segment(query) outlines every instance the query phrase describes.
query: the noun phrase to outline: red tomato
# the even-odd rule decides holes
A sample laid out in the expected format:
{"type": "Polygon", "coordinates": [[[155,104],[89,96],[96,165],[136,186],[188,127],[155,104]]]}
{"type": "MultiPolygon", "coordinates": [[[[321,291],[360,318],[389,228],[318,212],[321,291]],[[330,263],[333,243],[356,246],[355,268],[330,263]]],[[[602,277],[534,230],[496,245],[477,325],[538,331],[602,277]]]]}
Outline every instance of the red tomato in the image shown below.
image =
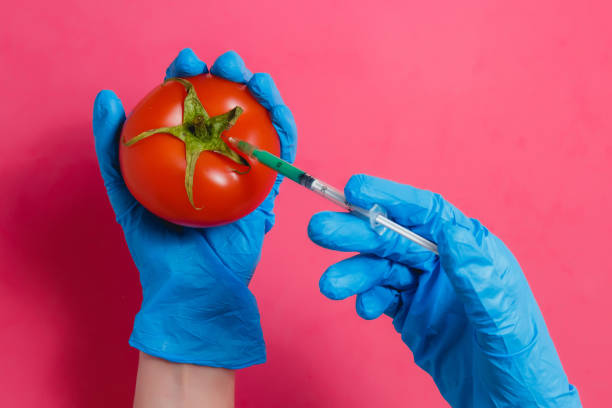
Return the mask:
{"type": "MultiPolygon", "coordinates": [[[[126,185],[135,198],[151,212],[173,223],[194,227],[212,227],[232,222],[248,214],[258,207],[270,192],[276,177],[276,173],[250,158],[239,155],[250,163],[250,168],[214,151],[203,151],[196,160],[193,176],[193,206],[189,199],[186,184],[186,146],[183,141],[169,133],[157,133],[127,145],[130,140],[142,133],[154,129],[177,126],[183,124],[184,101],[188,93],[185,85],[175,81],[168,81],[154,89],[137,105],[124,124],[119,148],[121,169],[126,185]]],[[[280,154],[280,143],[267,111],[254,99],[245,86],[210,75],[206,74],[188,78],[207,113],[211,118],[226,113],[238,105],[243,111],[233,125],[220,136],[225,142],[229,136],[251,143],[276,155],[280,154]]]]}

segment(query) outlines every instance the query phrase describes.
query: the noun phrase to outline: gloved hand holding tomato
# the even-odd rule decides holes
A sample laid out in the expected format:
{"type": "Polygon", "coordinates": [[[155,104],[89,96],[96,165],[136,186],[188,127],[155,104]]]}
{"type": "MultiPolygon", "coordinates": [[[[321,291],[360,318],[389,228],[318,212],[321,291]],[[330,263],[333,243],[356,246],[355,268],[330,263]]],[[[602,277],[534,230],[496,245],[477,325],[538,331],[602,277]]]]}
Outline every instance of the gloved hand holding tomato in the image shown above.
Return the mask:
{"type": "Polygon", "coordinates": [[[247,286],[258,262],[264,236],[274,223],[273,208],[281,178],[229,150],[223,140],[229,135],[261,145],[291,162],[295,157],[297,132],[293,116],[284,103],[271,77],[266,74],[252,74],[238,55],[230,51],[219,57],[208,74],[207,66],[189,49],[183,49],[167,70],[165,82],[143,99],[126,121],[122,104],[112,91],[100,91],[94,103],[93,125],[97,157],[110,201],[140,275],[143,292],[143,303],[135,321],[130,344],[144,352],[171,361],[237,369],[265,361],[265,350],[256,301],[247,286]]]}

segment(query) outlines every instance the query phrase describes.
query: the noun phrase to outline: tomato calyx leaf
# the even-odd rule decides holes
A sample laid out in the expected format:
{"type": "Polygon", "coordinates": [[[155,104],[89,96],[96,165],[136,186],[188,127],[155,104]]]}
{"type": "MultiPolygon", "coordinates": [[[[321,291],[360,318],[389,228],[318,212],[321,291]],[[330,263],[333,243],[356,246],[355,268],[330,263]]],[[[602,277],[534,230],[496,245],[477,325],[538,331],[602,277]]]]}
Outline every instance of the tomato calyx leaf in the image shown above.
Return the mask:
{"type": "Polygon", "coordinates": [[[162,133],[171,135],[182,141],[185,145],[186,156],[185,187],[189,202],[195,210],[203,209],[195,205],[193,197],[193,180],[197,161],[202,152],[209,151],[222,155],[239,165],[248,167],[247,171],[231,170],[239,174],[244,174],[250,171],[251,164],[230,148],[227,142],[221,138],[222,133],[234,125],[243,111],[239,105],[224,114],[210,117],[202,105],[192,84],[184,78],[170,78],[163,82],[176,81],[183,85],[187,92],[183,104],[183,120],[181,125],[170,127],[164,127],[143,132],[128,141],[122,142],[127,146],[131,146],[153,135],[162,133]]]}

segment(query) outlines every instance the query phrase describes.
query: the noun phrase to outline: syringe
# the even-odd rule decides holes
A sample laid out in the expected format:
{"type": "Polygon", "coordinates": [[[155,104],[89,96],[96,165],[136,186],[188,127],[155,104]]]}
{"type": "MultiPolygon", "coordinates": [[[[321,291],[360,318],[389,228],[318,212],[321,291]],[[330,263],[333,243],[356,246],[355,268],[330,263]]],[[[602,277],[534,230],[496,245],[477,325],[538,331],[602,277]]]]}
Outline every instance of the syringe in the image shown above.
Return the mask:
{"type": "Polygon", "coordinates": [[[351,212],[362,216],[369,219],[371,227],[380,234],[387,228],[433,252],[438,254],[437,245],[404,227],[387,218],[384,209],[377,205],[368,210],[348,203],[343,193],[332,186],[312,176],[289,163],[266,151],[258,148],[244,141],[229,137],[228,140],[234,147],[248,156],[257,160],[261,163],[332,202],[351,212]]]}

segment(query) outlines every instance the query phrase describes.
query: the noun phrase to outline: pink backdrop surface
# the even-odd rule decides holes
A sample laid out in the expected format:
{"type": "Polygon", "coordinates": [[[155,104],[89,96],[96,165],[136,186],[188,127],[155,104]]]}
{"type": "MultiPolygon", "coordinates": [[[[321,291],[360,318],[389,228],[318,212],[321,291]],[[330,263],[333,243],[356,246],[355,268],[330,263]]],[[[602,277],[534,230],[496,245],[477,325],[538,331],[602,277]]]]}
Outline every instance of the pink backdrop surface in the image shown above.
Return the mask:
{"type": "MultiPolygon", "coordinates": [[[[610,406],[612,263],[610,256],[612,156],[612,44],[611,3],[606,1],[461,1],[331,2],[326,0],[257,2],[151,1],[105,1],[13,2],[4,9],[0,35],[1,122],[3,127],[0,162],[0,407],[130,407],[138,354],[126,344],[141,297],[138,276],[110,207],[96,165],[90,121],[94,96],[102,87],[116,90],[129,111],[144,94],[162,80],[165,68],[181,48],[191,46],[208,64],[229,48],[239,52],[253,71],[271,72],[296,118],[300,136],[297,164],[341,187],[352,173],[364,172],[439,192],[469,215],[478,218],[506,242],[520,260],[541,307],[570,380],[578,387],[585,406],[610,406]]],[[[446,407],[429,376],[417,367],[387,317],[367,323],[354,313],[354,299],[335,303],[319,295],[318,278],[328,265],[346,256],[318,248],[307,239],[306,226],[312,213],[332,207],[294,185],[285,184],[277,203],[277,224],[266,240],[262,261],[251,285],[260,306],[270,361],[239,372],[236,403],[240,407],[446,407]]]]}

